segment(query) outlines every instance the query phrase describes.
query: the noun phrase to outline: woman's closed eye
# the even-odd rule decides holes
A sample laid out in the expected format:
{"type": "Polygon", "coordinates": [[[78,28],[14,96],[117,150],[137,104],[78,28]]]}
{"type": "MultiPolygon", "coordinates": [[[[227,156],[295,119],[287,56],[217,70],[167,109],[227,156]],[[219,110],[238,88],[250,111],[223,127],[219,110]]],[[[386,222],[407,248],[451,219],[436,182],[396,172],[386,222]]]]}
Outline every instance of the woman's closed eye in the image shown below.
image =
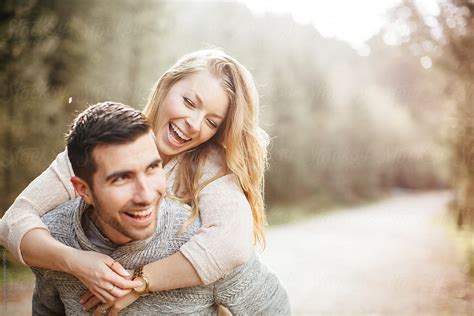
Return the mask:
{"type": "Polygon", "coordinates": [[[185,105],[191,108],[195,108],[195,106],[193,102],[188,98],[187,97],[183,97],[183,98],[185,105]]]}
{"type": "MultiPolygon", "coordinates": [[[[186,97],[183,97],[183,100],[186,106],[193,109],[196,108],[196,107],[192,100],[186,97]]],[[[215,129],[216,128],[218,127],[218,124],[214,121],[210,119],[206,119],[207,122],[210,127],[215,129]]]]}
{"type": "Polygon", "coordinates": [[[209,119],[207,119],[208,124],[213,128],[217,128],[218,125],[213,120],[209,119]]]}

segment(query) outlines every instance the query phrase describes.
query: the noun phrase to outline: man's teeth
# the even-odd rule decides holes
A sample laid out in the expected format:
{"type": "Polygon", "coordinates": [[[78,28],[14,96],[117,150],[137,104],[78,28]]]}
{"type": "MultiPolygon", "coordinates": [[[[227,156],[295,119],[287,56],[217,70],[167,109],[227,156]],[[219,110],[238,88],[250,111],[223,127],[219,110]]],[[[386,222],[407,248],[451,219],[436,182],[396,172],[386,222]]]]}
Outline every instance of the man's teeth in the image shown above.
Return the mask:
{"type": "Polygon", "coordinates": [[[135,217],[141,217],[150,215],[152,213],[153,209],[146,209],[148,210],[139,211],[131,213],[133,212],[127,212],[127,214],[128,214],[135,217]]]}
{"type": "Polygon", "coordinates": [[[185,141],[188,141],[192,138],[187,137],[182,133],[178,127],[177,127],[172,123],[171,122],[171,126],[173,130],[174,131],[175,131],[178,136],[185,141]]]}

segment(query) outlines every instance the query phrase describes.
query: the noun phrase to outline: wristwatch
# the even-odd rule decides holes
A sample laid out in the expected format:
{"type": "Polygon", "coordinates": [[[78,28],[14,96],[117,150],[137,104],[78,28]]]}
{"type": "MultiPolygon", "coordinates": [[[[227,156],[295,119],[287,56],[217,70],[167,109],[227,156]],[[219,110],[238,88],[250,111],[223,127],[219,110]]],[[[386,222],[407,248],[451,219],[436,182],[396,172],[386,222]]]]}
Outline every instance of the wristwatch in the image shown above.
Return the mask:
{"type": "Polygon", "coordinates": [[[133,277],[134,282],[136,280],[141,282],[141,284],[133,289],[137,294],[142,295],[148,293],[149,289],[149,280],[144,276],[143,271],[143,266],[134,270],[133,277]]]}

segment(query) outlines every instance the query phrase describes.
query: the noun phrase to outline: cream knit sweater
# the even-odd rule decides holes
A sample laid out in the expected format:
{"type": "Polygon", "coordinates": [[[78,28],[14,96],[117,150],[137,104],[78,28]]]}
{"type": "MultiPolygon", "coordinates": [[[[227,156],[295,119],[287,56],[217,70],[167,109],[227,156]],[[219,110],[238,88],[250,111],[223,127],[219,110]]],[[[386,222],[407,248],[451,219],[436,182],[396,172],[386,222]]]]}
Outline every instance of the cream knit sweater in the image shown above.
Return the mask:
{"type": "MultiPolygon", "coordinates": [[[[247,261],[253,252],[253,224],[250,206],[234,175],[226,175],[208,184],[201,192],[198,198],[202,226],[194,236],[179,249],[188,260],[189,260],[196,270],[204,284],[210,284],[236,268],[247,261]]],[[[73,171],[66,150],[59,154],[49,167],[45,171],[26,187],[24,191],[19,195],[0,221],[0,244],[6,247],[15,257],[24,263],[20,249],[20,243],[25,234],[31,230],[37,228],[48,229],[40,219],[42,215],[64,202],[78,197],[70,181],[73,171]]],[[[224,163],[223,157],[218,150],[214,150],[209,157],[204,167],[203,181],[217,175],[224,163]]],[[[179,155],[163,166],[167,179],[167,189],[170,193],[179,165],[179,155]]]]}

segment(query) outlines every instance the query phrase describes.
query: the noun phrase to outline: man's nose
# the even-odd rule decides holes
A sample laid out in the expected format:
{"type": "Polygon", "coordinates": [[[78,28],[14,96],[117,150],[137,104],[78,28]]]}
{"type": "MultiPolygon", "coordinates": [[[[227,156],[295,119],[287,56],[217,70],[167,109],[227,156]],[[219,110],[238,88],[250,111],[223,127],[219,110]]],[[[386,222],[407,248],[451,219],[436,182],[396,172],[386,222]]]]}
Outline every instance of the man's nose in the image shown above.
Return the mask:
{"type": "Polygon", "coordinates": [[[153,186],[144,179],[138,179],[137,181],[136,188],[133,199],[135,204],[149,205],[153,203],[157,198],[157,193],[153,186]]]}

